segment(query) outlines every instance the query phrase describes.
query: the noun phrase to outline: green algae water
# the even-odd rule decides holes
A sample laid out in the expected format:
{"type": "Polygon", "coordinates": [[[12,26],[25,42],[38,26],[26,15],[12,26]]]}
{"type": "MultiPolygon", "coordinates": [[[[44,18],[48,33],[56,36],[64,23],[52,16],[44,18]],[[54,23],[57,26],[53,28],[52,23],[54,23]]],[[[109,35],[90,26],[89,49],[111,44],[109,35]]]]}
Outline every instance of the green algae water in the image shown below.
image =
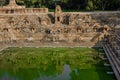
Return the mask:
{"type": "Polygon", "coordinates": [[[111,71],[113,70],[109,67],[105,67],[104,64],[103,66],[104,62],[98,52],[98,49],[88,48],[27,48],[23,47],[25,48],[9,48],[0,52],[0,80],[116,80],[114,75],[106,74],[107,71],[111,71]]]}

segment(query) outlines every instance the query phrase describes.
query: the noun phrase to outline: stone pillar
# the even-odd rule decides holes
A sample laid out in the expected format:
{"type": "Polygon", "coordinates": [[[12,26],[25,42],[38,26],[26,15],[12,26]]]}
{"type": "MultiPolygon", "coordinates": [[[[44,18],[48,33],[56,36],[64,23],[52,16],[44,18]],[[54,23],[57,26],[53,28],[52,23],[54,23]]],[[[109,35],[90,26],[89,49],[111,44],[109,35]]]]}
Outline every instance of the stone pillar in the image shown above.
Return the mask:
{"type": "Polygon", "coordinates": [[[16,4],[16,1],[14,0],[8,0],[10,1],[9,4],[16,4]]]}
{"type": "Polygon", "coordinates": [[[25,8],[25,6],[19,6],[16,4],[16,0],[8,0],[10,1],[8,5],[7,6],[3,6],[3,8],[11,9],[18,8],[25,8]]]}
{"type": "Polygon", "coordinates": [[[62,21],[62,11],[60,6],[58,5],[56,6],[55,15],[55,25],[58,24],[60,24],[62,21]]]}

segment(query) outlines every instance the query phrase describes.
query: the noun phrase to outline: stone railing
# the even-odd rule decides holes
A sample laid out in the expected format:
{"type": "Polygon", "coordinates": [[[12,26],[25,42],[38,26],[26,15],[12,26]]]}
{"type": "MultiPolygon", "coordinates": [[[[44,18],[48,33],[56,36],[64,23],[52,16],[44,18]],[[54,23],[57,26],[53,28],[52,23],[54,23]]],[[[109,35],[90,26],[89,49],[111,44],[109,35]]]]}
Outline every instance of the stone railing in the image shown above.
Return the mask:
{"type": "Polygon", "coordinates": [[[120,80],[120,61],[119,60],[109,45],[104,44],[103,47],[104,50],[110,63],[113,70],[117,79],[118,80],[120,80]]]}
{"type": "Polygon", "coordinates": [[[47,13],[48,12],[48,8],[12,8],[14,9],[10,8],[0,8],[0,14],[16,14],[21,13],[19,14],[26,13],[47,13]]]}

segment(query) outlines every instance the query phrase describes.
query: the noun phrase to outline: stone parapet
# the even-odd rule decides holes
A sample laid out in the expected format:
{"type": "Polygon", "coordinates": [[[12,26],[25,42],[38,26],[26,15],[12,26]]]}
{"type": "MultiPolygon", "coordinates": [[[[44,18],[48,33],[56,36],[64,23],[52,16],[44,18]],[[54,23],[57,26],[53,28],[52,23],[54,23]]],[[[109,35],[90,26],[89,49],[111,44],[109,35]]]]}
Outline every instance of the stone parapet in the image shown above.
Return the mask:
{"type": "Polygon", "coordinates": [[[48,8],[12,8],[14,9],[10,8],[0,8],[0,14],[10,14],[21,13],[19,14],[24,13],[47,13],[48,12],[48,8]]]}

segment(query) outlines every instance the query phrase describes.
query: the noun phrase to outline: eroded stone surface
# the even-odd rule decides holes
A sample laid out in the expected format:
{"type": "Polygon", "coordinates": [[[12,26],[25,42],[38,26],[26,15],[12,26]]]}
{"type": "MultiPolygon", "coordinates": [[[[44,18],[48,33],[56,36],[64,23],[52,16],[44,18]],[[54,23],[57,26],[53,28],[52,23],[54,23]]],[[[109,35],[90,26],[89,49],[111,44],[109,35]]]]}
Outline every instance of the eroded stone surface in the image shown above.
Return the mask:
{"type": "Polygon", "coordinates": [[[37,43],[35,42],[42,43],[49,43],[56,42],[60,44],[60,43],[72,44],[72,45],[77,44],[77,45],[85,43],[85,45],[94,44],[98,43],[100,41],[104,38],[104,36],[109,34],[108,32],[116,27],[120,28],[120,14],[119,12],[113,13],[107,13],[103,12],[99,13],[73,13],[66,13],[61,10],[60,6],[57,6],[56,9],[55,13],[49,13],[31,14],[14,14],[3,15],[5,14],[0,15],[0,41],[8,42],[10,41],[21,42],[32,42],[37,43]]]}

